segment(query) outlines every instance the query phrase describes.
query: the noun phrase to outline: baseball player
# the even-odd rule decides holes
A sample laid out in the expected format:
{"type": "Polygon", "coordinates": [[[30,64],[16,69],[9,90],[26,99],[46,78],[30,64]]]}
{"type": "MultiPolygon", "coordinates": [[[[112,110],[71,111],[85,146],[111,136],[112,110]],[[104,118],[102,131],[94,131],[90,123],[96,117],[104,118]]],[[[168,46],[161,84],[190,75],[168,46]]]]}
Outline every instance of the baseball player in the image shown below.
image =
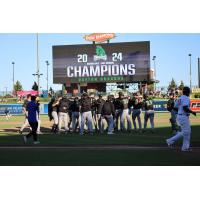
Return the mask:
{"type": "Polygon", "coordinates": [[[115,131],[118,131],[119,124],[118,122],[120,118],[120,129],[122,129],[123,125],[121,123],[121,116],[123,109],[123,93],[121,92],[118,93],[119,97],[114,99],[113,98],[113,102],[115,109],[115,123],[114,121],[115,126],[114,124],[115,128],[114,127],[115,131]]]}
{"type": "Polygon", "coordinates": [[[59,100],[56,100],[55,97],[52,97],[52,98],[49,104],[48,105],[48,114],[50,121],[53,119],[54,123],[52,127],[51,132],[56,133],[57,133],[58,129],[58,108],[59,100]]]}
{"type": "Polygon", "coordinates": [[[58,111],[58,116],[59,120],[58,127],[59,132],[61,132],[62,124],[62,122],[64,122],[64,126],[66,134],[69,130],[68,124],[69,122],[69,113],[68,115],[69,107],[69,101],[65,95],[64,97],[61,97],[63,98],[59,100],[58,107],[59,113],[58,111]]]}
{"type": "Polygon", "coordinates": [[[108,126],[108,134],[113,134],[114,121],[113,119],[115,116],[115,112],[114,105],[111,100],[111,98],[109,95],[107,98],[107,101],[105,102],[104,103],[101,110],[101,121],[100,132],[101,134],[104,130],[104,119],[107,122],[108,126]]]}
{"type": "Polygon", "coordinates": [[[178,110],[174,109],[175,101],[177,100],[176,96],[177,97],[174,93],[170,93],[170,97],[167,103],[167,110],[170,112],[171,116],[170,121],[173,134],[175,134],[179,129],[179,127],[177,123],[177,111],[178,110]]]}
{"type": "Polygon", "coordinates": [[[129,101],[128,97],[124,97],[123,93],[121,97],[122,99],[122,110],[120,122],[121,126],[121,130],[123,131],[127,131],[130,132],[132,128],[131,118],[128,106],[129,101]],[[125,127],[125,121],[127,121],[127,130],[125,127]]]}
{"type": "Polygon", "coordinates": [[[151,128],[151,132],[153,132],[154,126],[154,115],[153,102],[151,98],[149,98],[147,94],[144,94],[143,97],[144,98],[143,102],[143,106],[145,111],[144,116],[144,131],[146,130],[147,126],[148,119],[150,119],[151,128]]]}
{"type": "Polygon", "coordinates": [[[69,108],[68,112],[69,118],[68,126],[69,130],[72,130],[72,113],[71,106],[73,103],[74,102],[74,98],[69,98],[69,108]]]}
{"type": "Polygon", "coordinates": [[[135,132],[137,130],[136,117],[138,122],[139,128],[140,133],[142,129],[141,116],[140,118],[142,106],[142,99],[141,95],[140,97],[138,93],[134,93],[133,96],[133,97],[129,102],[129,106],[133,108],[132,115],[132,119],[134,127],[135,132]]]}
{"type": "Polygon", "coordinates": [[[72,131],[75,132],[79,126],[80,129],[80,121],[81,123],[80,118],[80,102],[78,97],[75,97],[74,100],[75,101],[71,104],[70,108],[72,112],[72,131]]]}
{"type": "Polygon", "coordinates": [[[10,118],[11,117],[9,109],[6,107],[4,112],[6,117],[7,122],[10,118]]]}
{"type": "Polygon", "coordinates": [[[99,132],[101,128],[101,116],[102,108],[105,102],[105,101],[102,97],[102,95],[99,95],[99,97],[96,101],[96,110],[97,116],[98,128],[99,132]]]}
{"type": "Polygon", "coordinates": [[[94,94],[92,94],[90,95],[91,103],[91,109],[93,121],[96,132],[97,130],[98,124],[96,112],[96,108],[97,104],[96,106],[96,100],[94,94]]]}
{"type": "MultiPolygon", "coordinates": [[[[38,120],[38,123],[37,134],[43,134],[40,129],[41,127],[41,120],[39,115],[40,113],[39,111],[37,116],[38,120]]],[[[38,95],[36,98],[36,102],[38,105],[40,110],[40,100],[38,95]]]]}
{"type": "Polygon", "coordinates": [[[178,111],[178,115],[177,117],[180,127],[181,125],[181,131],[178,131],[176,135],[166,140],[167,145],[170,146],[175,142],[181,138],[183,138],[183,142],[182,146],[181,151],[190,151],[190,142],[191,128],[189,119],[190,113],[196,116],[196,112],[192,111],[190,108],[190,101],[189,97],[190,93],[190,88],[188,87],[184,87],[183,90],[183,95],[180,97],[178,99],[175,103],[175,109],[179,110],[178,111]]]}
{"type": "Polygon", "coordinates": [[[87,93],[83,93],[81,99],[80,103],[81,109],[80,108],[81,112],[81,120],[80,135],[83,135],[84,133],[84,126],[87,119],[88,129],[90,134],[93,134],[92,118],[92,114],[91,110],[92,110],[91,100],[87,93]]]}
{"type": "MultiPolygon", "coordinates": [[[[29,101],[30,103],[31,99],[31,94],[28,94],[27,97],[24,102],[22,106],[22,112],[24,113],[25,117],[24,122],[21,127],[19,131],[20,134],[22,134],[25,127],[29,126],[28,117],[28,113],[26,108],[29,101]]],[[[31,127],[30,130],[31,132],[31,127]]]]}

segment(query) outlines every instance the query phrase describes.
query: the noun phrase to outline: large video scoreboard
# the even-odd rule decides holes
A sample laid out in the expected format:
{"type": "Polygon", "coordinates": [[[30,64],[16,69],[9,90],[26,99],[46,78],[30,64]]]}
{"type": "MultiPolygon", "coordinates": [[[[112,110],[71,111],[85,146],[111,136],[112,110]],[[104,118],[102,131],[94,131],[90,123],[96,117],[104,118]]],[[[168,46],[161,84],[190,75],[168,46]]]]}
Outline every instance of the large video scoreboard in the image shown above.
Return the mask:
{"type": "Polygon", "coordinates": [[[145,41],[143,42],[136,42],[114,43],[98,44],[76,45],[71,45],[53,46],[53,83],[80,83],[121,82],[132,82],[149,81],[150,71],[150,41],[145,41]]]}

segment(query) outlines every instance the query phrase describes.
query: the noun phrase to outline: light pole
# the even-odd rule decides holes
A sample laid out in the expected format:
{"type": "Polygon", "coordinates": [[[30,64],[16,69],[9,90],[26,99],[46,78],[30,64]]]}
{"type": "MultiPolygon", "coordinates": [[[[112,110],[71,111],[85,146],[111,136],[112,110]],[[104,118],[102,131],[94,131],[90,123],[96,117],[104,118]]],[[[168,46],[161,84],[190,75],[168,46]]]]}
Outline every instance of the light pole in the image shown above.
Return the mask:
{"type": "Polygon", "coordinates": [[[7,88],[9,87],[5,87],[6,91],[5,96],[7,95],[7,88]]]}
{"type": "Polygon", "coordinates": [[[46,61],[47,69],[47,92],[49,91],[48,87],[49,89],[48,84],[48,69],[49,63],[50,62],[46,61]]]}
{"type": "Polygon", "coordinates": [[[15,62],[12,62],[13,68],[13,95],[15,90],[14,89],[14,68],[15,62]]]}
{"type": "Polygon", "coordinates": [[[198,86],[200,89],[200,58],[198,58],[198,86]]]}
{"type": "Polygon", "coordinates": [[[44,74],[42,74],[40,73],[39,58],[39,43],[38,32],[36,35],[36,39],[37,53],[37,69],[36,73],[35,73],[31,75],[37,76],[37,80],[38,90],[38,96],[40,93],[40,76],[44,74]]]}
{"type": "Polygon", "coordinates": [[[192,54],[188,54],[190,61],[190,88],[192,91],[192,81],[191,68],[191,58],[192,54]]]}
{"type": "Polygon", "coordinates": [[[38,82],[38,95],[39,97],[40,85],[40,79],[39,66],[39,42],[38,33],[36,34],[37,40],[37,68],[38,82]]]}
{"type": "Polygon", "coordinates": [[[154,71],[155,83],[154,82],[155,86],[155,89],[154,89],[156,92],[156,56],[153,56],[153,59],[152,59],[154,63],[154,71]]]}

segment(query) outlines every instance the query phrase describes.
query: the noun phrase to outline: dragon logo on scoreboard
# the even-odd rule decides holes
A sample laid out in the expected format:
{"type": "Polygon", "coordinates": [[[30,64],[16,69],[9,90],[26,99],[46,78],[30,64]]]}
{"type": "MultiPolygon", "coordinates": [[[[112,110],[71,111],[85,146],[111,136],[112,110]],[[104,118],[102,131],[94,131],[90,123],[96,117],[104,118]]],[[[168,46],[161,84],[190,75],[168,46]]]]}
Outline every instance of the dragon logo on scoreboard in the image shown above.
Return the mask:
{"type": "Polygon", "coordinates": [[[96,55],[94,55],[94,61],[102,60],[106,61],[107,60],[107,56],[105,51],[102,46],[98,45],[96,48],[96,55]]]}

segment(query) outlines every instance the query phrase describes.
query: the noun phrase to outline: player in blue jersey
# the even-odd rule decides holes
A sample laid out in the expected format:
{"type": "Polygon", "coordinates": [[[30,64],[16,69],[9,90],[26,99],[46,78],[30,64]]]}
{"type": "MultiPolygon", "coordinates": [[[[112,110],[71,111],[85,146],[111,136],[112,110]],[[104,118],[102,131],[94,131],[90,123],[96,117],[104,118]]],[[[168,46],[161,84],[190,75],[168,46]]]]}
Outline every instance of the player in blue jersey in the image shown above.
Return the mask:
{"type": "Polygon", "coordinates": [[[33,136],[34,145],[35,144],[39,144],[40,142],[38,141],[37,134],[38,122],[39,116],[38,118],[39,114],[39,105],[36,101],[36,97],[35,96],[31,96],[31,100],[32,101],[28,102],[26,109],[27,111],[27,115],[28,121],[32,129],[32,130],[28,135],[24,135],[23,137],[24,141],[24,143],[26,143],[28,138],[32,136],[33,136]]]}

